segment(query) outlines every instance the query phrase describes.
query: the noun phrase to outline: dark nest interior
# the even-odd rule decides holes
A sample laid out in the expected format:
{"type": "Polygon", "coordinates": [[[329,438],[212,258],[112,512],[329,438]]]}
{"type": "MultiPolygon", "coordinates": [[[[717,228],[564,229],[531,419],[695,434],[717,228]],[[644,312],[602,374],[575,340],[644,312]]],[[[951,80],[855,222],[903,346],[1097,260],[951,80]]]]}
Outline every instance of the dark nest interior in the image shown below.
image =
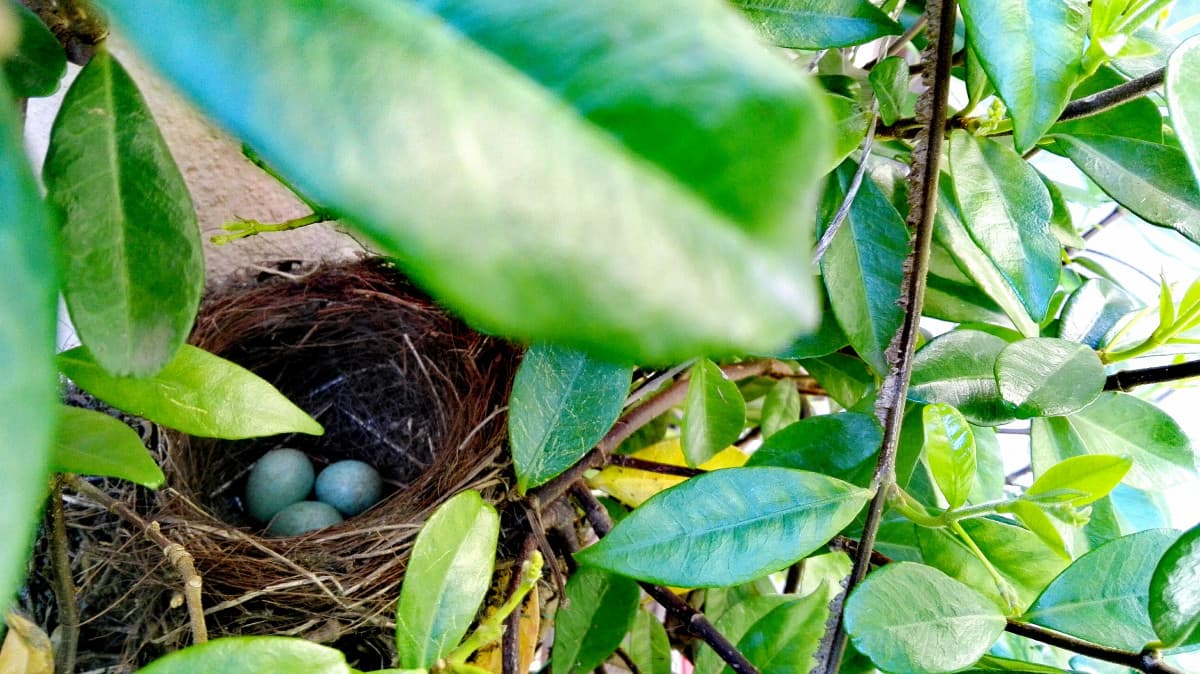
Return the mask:
{"type": "MultiPolygon", "coordinates": [[[[203,603],[210,635],[291,634],[338,646],[365,669],[390,665],[394,611],[408,550],[421,524],[438,504],[463,489],[476,488],[495,503],[505,497],[505,406],[517,359],[516,350],[504,342],[479,335],[441,310],[382,261],[364,260],[310,270],[288,263],[209,292],[190,341],[260,374],[325,426],[325,436],[279,436],[249,441],[223,441],[191,437],[141,424],[142,433],[161,460],[169,485],[156,493],[114,480],[92,480],[190,553],[203,580],[203,603]],[[386,496],[376,507],[343,523],[299,537],[269,538],[245,515],[240,497],[249,468],[263,452],[280,446],[306,451],[317,467],[348,457],[372,464],[385,478],[386,496]]],[[[99,504],[68,492],[66,521],[81,609],[79,670],[138,665],[192,642],[180,575],[143,530],[99,504]]],[[[42,624],[55,624],[50,580],[44,540],[40,542],[24,603],[42,624]]]]}

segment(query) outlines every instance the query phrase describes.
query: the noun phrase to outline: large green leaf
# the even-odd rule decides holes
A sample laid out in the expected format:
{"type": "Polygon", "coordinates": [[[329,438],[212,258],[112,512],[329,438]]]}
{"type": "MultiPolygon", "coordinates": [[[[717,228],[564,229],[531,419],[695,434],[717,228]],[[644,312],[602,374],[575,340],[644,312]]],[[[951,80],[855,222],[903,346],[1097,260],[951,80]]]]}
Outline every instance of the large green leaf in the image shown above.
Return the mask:
{"type": "Polygon", "coordinates": [[[1104,389],[1106,378],[1104,367],[1096,353],[1091,347],[1056,338],[1037,338],[1018,341],[1008,345],[1000,354],[996,362],[995,374],[1003,399],[1013,407],[1015,416],[1022,418],[1067,415],[1085,407],[1097,398],[1104,389]]]}
{"type": "Polygon", "coordinates": [[[530,339],[563,342],[639,362],[681,360],[702,351],[769,351],[816,324],[817,306],[810,268],[799,262],[810,245],[811,200],[830,150],[828,109],[816,87],[784,59],[764,49],[752,28],[721,0],[606,1],[589,3],[430,0],[414,3],[373,0],[156,2],[151,0],[104,0],[114,20],[155,65],[308,195],[340,213],[441,300],[486,330],[530,339]]]}
{"type": "Polygon", "coordinates": [[[10,0],[4,4],[13,9],[19,24],[19,42],[14,53],[0,57],[4,76],[13,96],[20,98],[47,96],[55,92],[66,70],[66,56],[62,46],[42,21],[29,9],[19,2],[10,0]]]}
{"type": "Polygon", "coordinates": [[[1059,338],[1082,343],[1095,349],[1107,345],[1106,337],[1120,319],[1137,308],[1129,294],[1108,280],[1101,278],[1094,278],[1085,282],[1070,295],[1063,307],[1060,317],[1058,331],[1059,338]]]}
{"type": "MultiPolygon", "coordinates": [[[[849,211],[821,261],[822,277],[838,321],[853,347],[878,375],[885,376],[888,371],[885,350],[902,322],[903,314],[898,304],[903,264],[908,252],[908,234],[902,218],[871,178],[864,177],[849,211]]],[[[830,177],[821,204],[820,218],[823,223],[829,223],[843,202],[857,168],[853,161],[848,160],[840,165],[830,177]]]]}
{"type": "Polygon", "coordinates": [[[682,449],[688,465],[695,467],[705,462],[737,440],[745,423],[746,412],[745,401],[736,384],[728,379],[717,365],[706,359],[700,359],[691,369],[690,379],[684,406],[680,433],[682,449]]]}
{"type": "Polygon", "coordinates": [[[163,485],[165,477],[135,431],[120,421],[101,412],[65,406],[61,408],[52,464],[55,471],[105,476],[118,477],[155,489],[163,485]]]}
{"type": "Polygon", "coordinates": [[[1156,638],[1146,607],[1151,575],[1156,564],[1176,536],[1176,531],[1155,529],[1118,538],[1085,554],[1068,567],[1048,586],[1024,615],[1023,620],[1095,643],[1137,652],[1156,638]]]}
{"type": "Polygon", "coordinates": [[[574,349],[538,343],[528,349],[514,378],[510,401],[508,429],[518,487],[522,491],[541,484],[566,470],[592,448],[612,426],[620,412],[631,383],[632,368],[600,361],[574,349]]]}
{"type": "Polygon", "coordinates": [[[825,592],[815,591],[807,596],[787,602],[775,608],[754,623],[738,640],[737,647],[763,674],[805,674],[813,670],[818,664],[815,659],[829,618],[829,602],[825,592]]]}
{"type": "Polygon", "coordinates": [[[105,402],[122,410],[192,435],[235,439],[290,433],[323,434],[322,426],[292,403],[269,383],[242,367],[185,343],[163,370],[148,378],[115,377],[98,364],[84,346],[59,354],[57,363],[60,370],[83,389],[105,402]]]}
{"type": "Polygon", "coordinates": [[[1056,120],[1066,105],[1075,82],[1081,74],[1080,65],[1088,23],[1086,2],[1082,0],[962,0],[960,6],[967,27],[969,43],[1013,117],[1015,147],[1020,153],[1030,149],[1056,120]]]}
{"type": "Polygon", "coordinates": [[[53,364],[56,325],[57,273],[55,262],[55,238],[26,159],[21,129],[5,84],[0,80],[0,264],[6,276],[0,286],[0,420],[0,462],[7,482],[0,495],[0,597],[10,598],[22,578],[33,533],[40,519],[38,513],[44,498],[56,418],[58,394],[53,364]]]}
{"type": "Polygon", "coordinates": [[[48,201],[60,211],[65,280],[64,295],[76,330],[99,364],[116,376],[149,376],[168,364],[190,331],[204,285],[204,262],[196,217],[186,185],[136,85],[116,59],[102,48],[74,80],[55,121],[43,172],[48,201]]]}
{"type": "Polygon", "coordinates": [[[555,673],[590,672],[606,660],[620,644],[635,618],[641,591],[635,581],[592,567],[582,567],[569,580],[565,589],[566,603],[555,615],[554,644],[552,654],[555,673]]]}
{"type": "Polygon", "coordinates": [[[925,454],[933,477],[951,509],[958,508],[966,503],[976,478],[976,447],[973,433],[965,418],[952,406],[942,403],[926,405],[922,411],[925,441],[925,454]]]}
{"type": "Polygon", "coordinates": [[[613,528],[600,542],[576,554],[579,562],[650,582],[685,587],[727,586],[745,582],[785,567],[811,553],[851,522],[868,499],[870,492],[825,475],[783,468],[756,467],[721,470],[697,476],[654,496],[613,528]]]}
{"type": "Polygon", "coordinates": [[[1169,57],[1166,75],[1166,96],[1172,125],[1191,166],[1195,178],[1200,181],[1200,93],[1196,88],[1195,83],[1200,80],[1200,36],[1194,36],[1181,44],[1169,57]]]}
{"type": "Polygon", "coordinates": [[[910,71],[907,62],[901,57],[896,56],[883,59],[870,70],[869,79],[872,89],[879,104],[880,119],[887,125],[893,124],[903,113],[909,94],[910,71]]]}
{"type": "Polygon", "coordinates": [[[218,639],[170,653],[138,671],[148,674],[191,674],[195,672],[238,672],[242,674],[350,674],[354,671],[346,663],[344,654],[338,650],[299,638],[271,636],[229,637],[218,639]]]}
{"type": "Polygon", "coordinates": [[[415,540],[396,608],[396,633],[397,655],[401,668],[431,667],[459,643],[472,623],[490,585],[499,531],[499,518],[494,508],[483,501],[478,492],[466,491],[455,496],[440,506],[426,522],[415,540]]]}
{"type": "Polygon", "coordinates": [[[914,359],[909,398],[921,402],[949,404],[957,408],[968,420],[978,425],[998,425],[1014,419],[1011,407],[1001,397],[999,387],[994,374],[996,361],[1008,343],[999,337],[977,330],[957,330],[937,337],[918,351],[914,359]]]}
{"type": "Polygon", "coordinates": [[[846,603],[845,624],[856,648],[882,669],[890,672],[929,673],[951,672],[972,665],[991,647],[1003,632],[1006,623],[1004,614],[990,601],[971,588],[930,567],[909,562],[898,562],[875,571],[851,594],[846,603]]]}
{"type": "Polygon", "coordinates": [[[812,417],[795,422],[766,439],[760,448],[750,456],[746,466],[772,466],[804,470],[827,475],[861,486],[869,485],[875,466],[875,459],[882,441],[882,431],[874,416],[847,412],[812,417]]]}
{"type": "Polygon", "coordinates": [[[902,31],[900,26],[877,7],[866,0],[732,0],[733,4],[742,10],[748,19],[757,26],[766,39],[781,47],[813,50],[858,45],[886,35],[899,35],[902,31]]]}
{"type": "Polygon", "coordinates": [[[1166,646],[1189,645],[1200,642],[1200,525],[1189,530],[1172,543],[1159,560],[1153,572],[1149,588],[1148,609],[1155,633],[1166,646]]]}
{"type": "Polygon", "coordinates": [[[1175,229],[1193,242],[1200,243],[1200,190],[1183,151],[1170,146],[1140,140],[1098,135],[1063,136],[1054,136],[1060,147],[1076,166],[1113,199],[1147,222],[1175,229]]]}
{"type": "Polygon", "coordinates": [[[1035,474],[1040,475],[1051,466],[1068,457],[1089,454],[1124,455],[1133,459],[1133,465],[1126,477],[1126,483],[1135,488],[1155,491],[1185,481],[1196,474],[1196,459],[1188,437],[1172,418],[1155,405],[1128,394],[1107,391],[1087,407],[1067,417],[1052,417],[1033,420],[1031,430],[1032,457],[1035,474]]]}
{"type": "Polygon", "coordinates": [[[1053,209],[1050,195],[1038,174],[1020,155],[996,141],[959,130],[950,135],[950,173],[954,180],[956,200],[963,223],[972,238],[1020,299],[1029,316],[1037,323],[1044,318],[1051,298],[1058,285],[1061,248],[1049,227],[1053,209]]]}

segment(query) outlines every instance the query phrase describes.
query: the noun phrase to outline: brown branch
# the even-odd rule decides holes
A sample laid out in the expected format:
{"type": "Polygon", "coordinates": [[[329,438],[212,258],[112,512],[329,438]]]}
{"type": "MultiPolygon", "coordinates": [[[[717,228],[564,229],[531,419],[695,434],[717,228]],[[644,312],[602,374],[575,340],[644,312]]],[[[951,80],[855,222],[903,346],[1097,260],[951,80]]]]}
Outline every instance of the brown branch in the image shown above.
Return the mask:
{"type": "MultiPolygon", "coordinates": [[[[669,613],[677,619],[693,635],[704,641],[728,664],[731,670],[738,674],[758,674],[758,670],[737,648],[708,621],[706,617],[673,592],[663,587],[639,581],[639,585],[669,613]]],[[[610,532],[613,524],[607,512],[582,481],[570,486],[571,494],[579,504],[597,536],[602,537],[610,532]]]]}
{"type": "Polygon", "coordinates": [[[1124,666],[1149,674],[1184,674],[1184,672],[1164,662],[1158,652],[1150,649],[1138,653],[1107,647],[1070,636],[1039,626],[1014,620],[1009,618],[1005,627],[1006,631],[1049,645],[1058,647],[1096,659],[1124,666]]]}
{"type": "Polygon", "coordinates": [[[162,534],[159,522],[155,521],[148,522],[126,505],[76,475],[64,475],[63,480],[71,489],[101,505],[140,528],[155,544],[159,545],[168,561],[183,577],[184,596],[188,610],[194,644],[207,642],[208,637],[201,594],[202,586],[202,579],[195,569],[193,557],[179,544],[172,541],[162,534]]]}
{"type": "Polygon", "coordinates": [[[1113,87],[1075,100],[1069,103],[1059,117],[1059,121],[1070,121],[1096,115],[1145,95],[1163,84],[1165,77],[1165,68],[1161,68],[1141,77],[1113,87]]]}
{"type": "MultiPolygon", "coordinates": [[[[916,342],[919,336],[919,319],[922,311],[938,190],[939,165],[947,110],[956,8],[955,0],[931,0],[926,6],[928,45],[924,59],[923,79],[930,85],[919,101],[918,117],[923,127],[912,156],[909,184],[910,203],[907,223],[914,232],[912,250],[905,263],[899,303],[904,313],[903,321],[887,350],[890,371],[880,388],[875,413],[885,433],[872,483],[875,493],[869,505],[857,555],[845,591],[845,597],[864,579],[870,567],[871,556],[889,494],[895,481],[895,463],[916,342]]],[[[847,636],[842,619],[845,603],[839,603],[831,619],[834,623],[824,670],[825,674],[835,674],[839,671],[847,636]]]]}
{"type": "Polygon", "coordinates": [[[59,614],[60,637],[58,647],[55,654],[55,671],[68,674],[75,672],[80,622],[78,606],[76,599],[77,591],[74,582],[69,555],[62,495],[62,477],[56,476],[53,481],[50,505],[51,525],[50,550],[54,572],[53,589],[59,614]]]}
{"type": "MultiPolygon", "coordinates": [[[[501,643],[501,658],[502,674],[521,674],[520,627],[523,610],[519,607],[505,618],[505,629],[501,643]]],[[[525,537],[520,554],[514,563],[512,573],[507,584],[506,593],[506,598],[510,598],[519,590],[521,583],[521,570],[526,562],[531,558],[534,551],[538,549],[537,538],[531,533],[525,537]]]]}
{"type": "Polygon", "coordinates": [[[22,0],[23,4],[37,15],[64,47],[68,60],[80,66],[86,65],[94,54],[97,46],[105,40],[109,32],[106,18],[90,0],[22,0]]]}
{"type": "Polygon", "coordinates": [[[612,455],[609,461],[610,465],[667,475],[689,478],[705,473],[705,470],[650,461],[626,455],[612,455]]]}
{"type": "Polygon", "coordinates": [[[1200,376],[1200,360],[1141,369],[1119,371],[1107,377],[1104,387],[1105,391],[1127,391],[1140,386],[1151,384],[1175,381],[1200,376]]]}

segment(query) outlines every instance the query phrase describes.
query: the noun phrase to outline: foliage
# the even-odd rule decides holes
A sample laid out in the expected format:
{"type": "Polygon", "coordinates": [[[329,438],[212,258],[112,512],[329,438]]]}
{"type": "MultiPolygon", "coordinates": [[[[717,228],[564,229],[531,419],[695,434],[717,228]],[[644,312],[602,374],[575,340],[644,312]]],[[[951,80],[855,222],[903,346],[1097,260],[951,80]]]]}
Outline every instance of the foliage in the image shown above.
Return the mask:
{"type": "MultiPolygon", "coordinates": [[[[1152,493],[1197,478],[1196,449],[1181,427],[1144,392],[1200,373],[1188,356],[1200,341],[1200,279],[1162,279],[1149,294],[1094,248],[1104,226],[1165,243],[1185,261],[1200,257],[1200,37],[1187,38],[1189,2],[1139,0],[958,0],[849,0],[506,2],[500,0],[188,1],[103,0],[102,5],[140,53],[324,214],[336,213],[438,299],[481,329],[532,343],[514,383],[508,424],[517,492],[533,516],[569,491],[600,540],[576,553],[550,656],[555,671],[588,670],[616,656],[662,672],[673,648],[707,674],[735,671],[1067,671],[1088,656],[1124,670],[1170,673],[1199,636],[1197,529],[1182,533],[1145,524],[1162,515],[1152,493]],[[681,641],[642,606],[640,586],[704,643],[681,641]],[[1028,436],[1028,442],[998,442],[994,426],[1028,436]],[[853,569],[825,554],[831,545],[852,555],[853,569]],[[661,585],[695,589],[685,602],[661,585]]],[[[111,405],[194,434],[234,438],[322,429],[261,379],[185,344],[204,278],[198,230],[188,191],[132,79],[103,47],[68,88],[51,140],[42,196],[24,158],[14,96],[43,96],[58,88],[65,60],[48,31],[22,8],[7,22],[22,38],[6,59],[0,94],[0,258],[10,278],[0,289],[0,459],[12,486],[0,492],[0,597],[17,587],[49,473],[56,470],[111,475],[158,487],[163,477],[114,419],[59,406],[53,349],[56,294],[61,292],[84,345],[58,356],[57,371],[111,405]]],[[[500,536],[497,512],[473,492],[450,497],[418,537],[396,612],[398,665],[416,670],[477,671],[471,654],[500,638],[503,623],[538,580],[538,554],[526,558],[516,587],[481,614],[500,536]]],[[[294,639],[222,639],[162,658],[149,671],[351,671],[340,652],[294,639]]]]}

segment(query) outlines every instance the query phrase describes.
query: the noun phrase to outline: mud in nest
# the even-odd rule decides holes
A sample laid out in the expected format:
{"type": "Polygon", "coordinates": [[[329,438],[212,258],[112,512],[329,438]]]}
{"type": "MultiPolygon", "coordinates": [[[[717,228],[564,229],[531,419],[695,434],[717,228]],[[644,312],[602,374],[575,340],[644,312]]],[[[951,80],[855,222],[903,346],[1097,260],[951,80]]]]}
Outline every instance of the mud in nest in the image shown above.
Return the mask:
{"type": "MultiPolygon", "coordinates": [[[[306,272],[289,266],[232,282],[207,296],[190,341],[258,373],[325,426],[325,436],[292,435],[237,442],[210,440],[165,431],[161,456],[169,487],[156,493],[106,482],[110,494],[133,506],[191,554],[203,582],[209,635],[290,634],[340,646],[367,668],[387,666],[391,658],[394,607],[409,549],[418,529],[436,506],[460,490],[474,487],[495,503],[504,497],[505,406],[518,355],[510,345],[480,335],[446,314],[383,262],[368,260],[306,272]],[[243,510],[241,498],[248,469],[266,450],[287,446],[305,451],[319,468],[347,457],[371,463],[384,476],[388,492],[377,506],[338,525],[295,538],[267,538],[243,510]]],[[[73,508],[78,525],[70,543],[83,546],[77,557],[91,562],[80,588],[84,603],[105,612],[80,634],[87,640],[121,639],[124,662],[136,664],[191,643],[186,610],[179,605],[180,577],[143,534],[121,520],[101,533],[94,508],[73,508]]]]}

